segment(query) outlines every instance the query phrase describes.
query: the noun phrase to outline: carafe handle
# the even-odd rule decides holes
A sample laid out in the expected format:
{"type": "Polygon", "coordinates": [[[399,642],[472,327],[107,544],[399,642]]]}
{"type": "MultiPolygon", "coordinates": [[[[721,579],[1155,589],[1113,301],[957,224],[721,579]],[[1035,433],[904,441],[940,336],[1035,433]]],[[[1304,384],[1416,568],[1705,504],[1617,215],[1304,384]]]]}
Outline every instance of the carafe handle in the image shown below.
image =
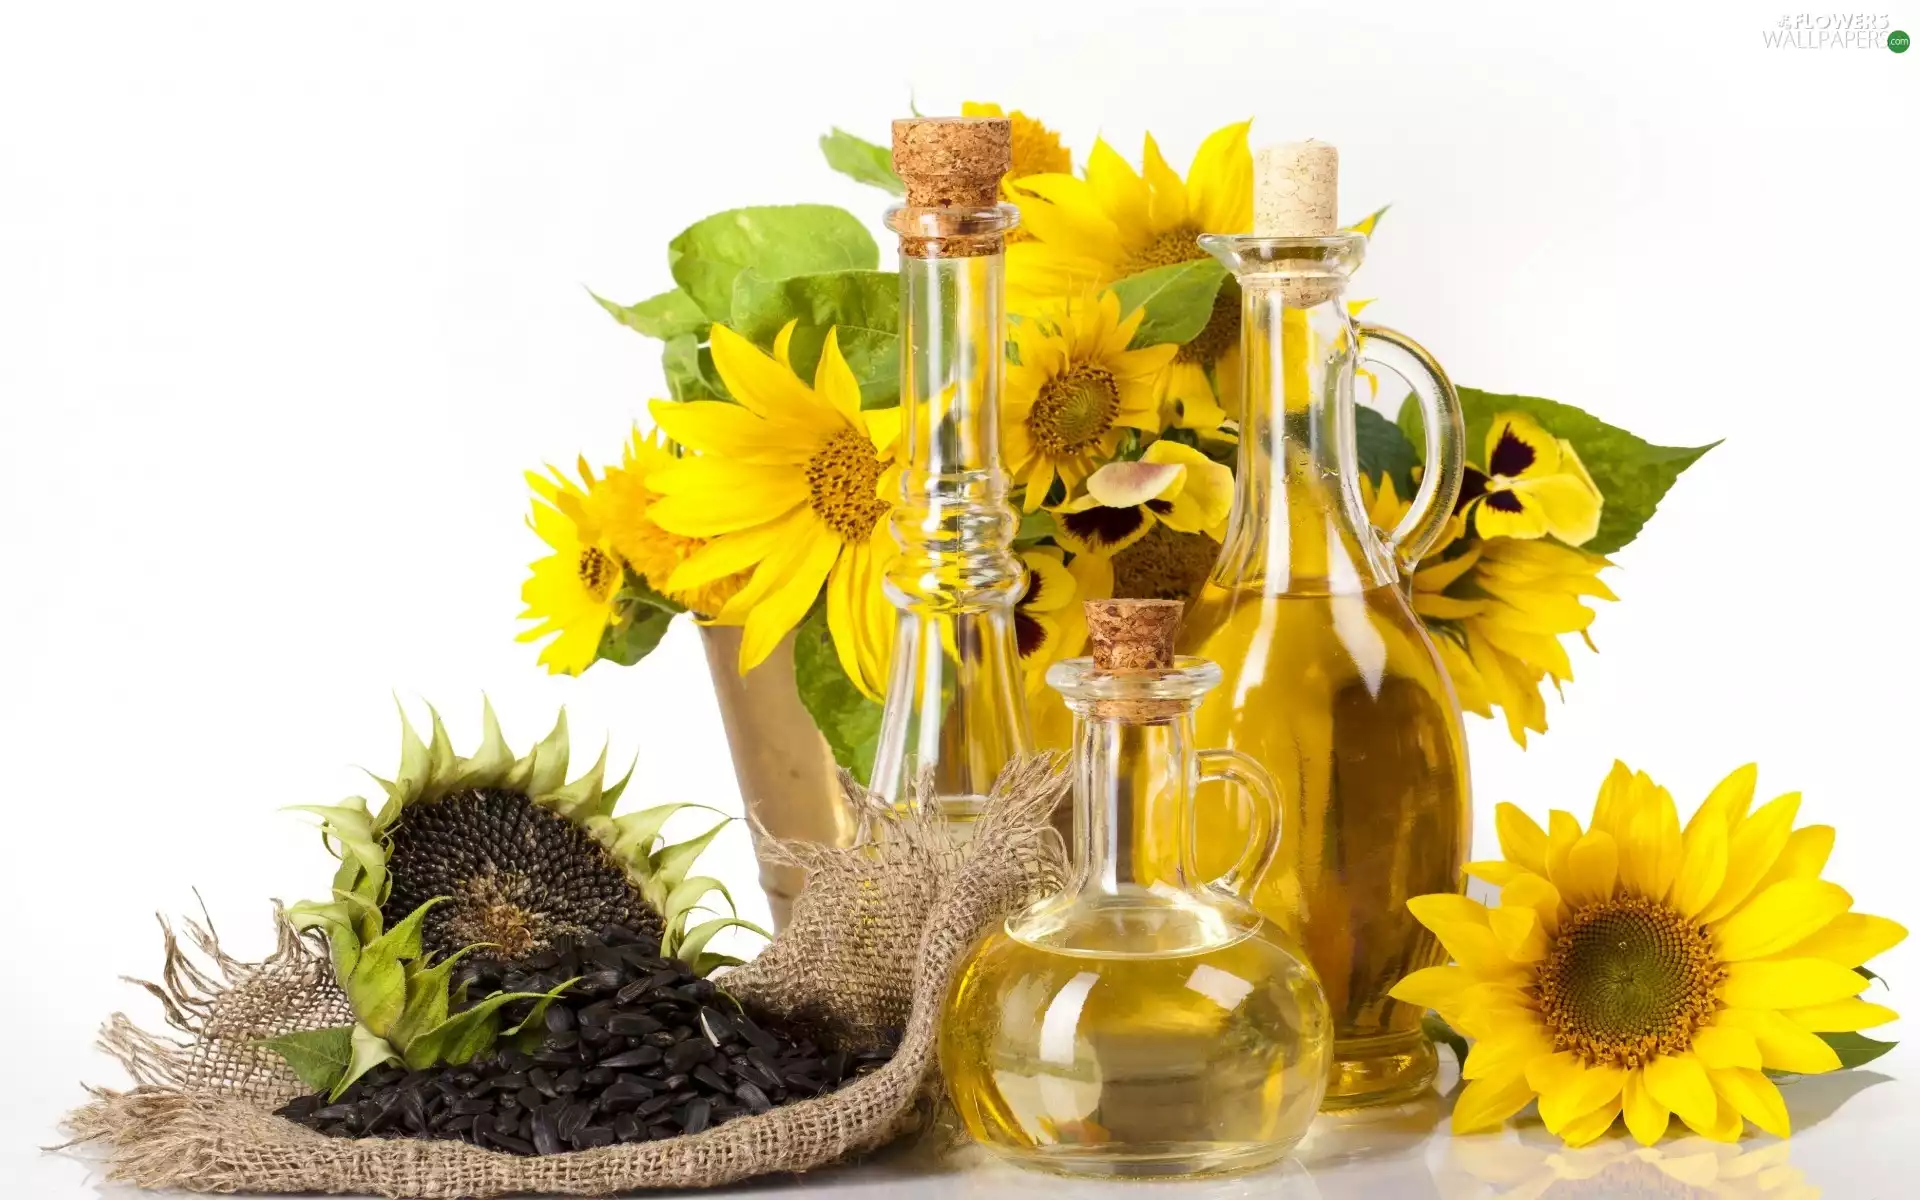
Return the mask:
{"type": "Polygon", "coordinates": [[[1186,826],[1180,847],[1182,873],[1191,885],[1212,882],[1248,899],[1256,882],[1264,876],[1277,851],[1281,834],[1281,809],[1278,789],[1268,771],[1256,760],[1243,752],[1227,749],[1201,749],[1196,756],[1200,772],[1199,782],[1237,785],[1245,791],[1252,806],[1247,851],[1226,874],[1213,881],[1203,880],[1198,870],[1198,814],[1190,798],[1185,819],[1186,826]]]}
{"type": "Polygon", "coordinates": [[[1386,546],[1403,575],[1410,574],[1444,529],[1451,516],[1461,488],[1464,465],[1464,423],[1456,389],[1433,357],[1414,340],[1383,326],[1357,322],[1362,359],[1385,367],[1406,380],[1421,406],[1425,439],[1423,476],[1407,512],[1392,531],[1383,531],[1386,546]]]}

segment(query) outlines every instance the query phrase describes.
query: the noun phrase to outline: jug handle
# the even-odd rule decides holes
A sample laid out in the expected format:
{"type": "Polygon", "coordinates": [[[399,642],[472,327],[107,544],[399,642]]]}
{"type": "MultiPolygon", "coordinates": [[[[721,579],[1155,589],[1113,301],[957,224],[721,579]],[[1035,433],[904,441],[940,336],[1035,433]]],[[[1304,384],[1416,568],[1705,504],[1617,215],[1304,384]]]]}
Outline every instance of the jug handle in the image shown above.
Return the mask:
{"type": "Polygon", "coordinates": [[[1249,897],[1256,882],[1265,875],[1278,850],[1281,833],[1281,809],[1278,789],[1268,771],[1256,760],[1243,752],[1227,749],[1202,749],[1196,754],[1201,782],[1237,785],[1247,793],[1252,809],[1247,851],[1219,880],[1203,881],[1198,873],[1198,818],[1190,797],[1185,832],[1180,848],[1182,873],[1191,884],[1206,882],[1229,889],[1244,898],[1249,897]]]}
{"type": "Polygon", "coordinates": [[[1463,417],[1454,385],[1431,355],[1413,339],[1386,327],[1357,322],[1362,359],[1384,366],[1405,379],[1421,406],[1425,439],[1423,475],[1408,511],[1392,531],[1382,531],[1383,540],[1401,573],[1409,576],[1450,520],[1463,482],[1465,433],[1463,417]]]}

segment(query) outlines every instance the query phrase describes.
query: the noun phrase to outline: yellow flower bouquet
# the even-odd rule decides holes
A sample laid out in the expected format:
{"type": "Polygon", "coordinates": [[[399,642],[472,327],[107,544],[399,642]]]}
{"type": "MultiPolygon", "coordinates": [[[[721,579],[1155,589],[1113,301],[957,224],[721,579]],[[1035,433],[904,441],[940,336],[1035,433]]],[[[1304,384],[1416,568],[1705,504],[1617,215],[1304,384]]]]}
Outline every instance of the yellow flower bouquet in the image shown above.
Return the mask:
{"type": "MultiPolygon", "coordinates": [[[[738,668],[750,672],[792,634],[799,694],[841,764],[863,773],[871,759],[895,615],[880,586],[890,555],[899,411],[899,286],[862,219],[834,206],[798,204],[728,210],[693,223],[667,247],[674,288],[629,306],[594,297],[621,324],[660,343],[668,397],[648,406],[654,433],[633,436],[615,466],[533,476],[533,527],[550,549],[524,586],[526,641],[545,641],[539,660],[553,672],[578,673],[601,659],[631,665],[650,651],[679,612],[742,629],[738,668]]],[[[1022,219],[1006,250],[1011,324],[1001,446],[1022,519],[1017,543],[1030,577],[1015,620],[1030,692],[1038,697],[1045,666],[1084,647],[1079,600],[1112,596],[1190,599],[1207,576],[1228,520],[1238,428],[1238,285],[1194,240],[1199,233],[1251,227],[1253,172],[1245,121],[1208,135],[1182,177],[1147,135],[1138,166],[1100,139],[1079,165],[1055,132],[1025,114],[969,103],[964,113],[1011,118],[1014,164],[1001,189],[1022,219]]],[[[1707,448],[1658,447],[1567,404],[1460,388],[1472,466],[1450,529],[1410,581],[1415,607],[1441,651],[1463,708],[1487,717],[1499,710],[1516,742],[1548,727],[1541,685],[1574,677],[1564,638],[1589,635],[1594,599],[1615,599],[1599,575],[1642,528],[1669,487],[1707,448]]],[[[1390,528],[1418,486],[1424,440],[1411,397],[1394,418],[1362,406],[1357,450],[1372,522],[1390,528]]],[[[830,167],[899,195],[887,150],[837,128],[820,140],[830,167]]],[[[1384,208],[1351,227],[1373,235],[1384,208]]],[[[1054,722],[1036,713],[1043,743],[1054,722]]]]}

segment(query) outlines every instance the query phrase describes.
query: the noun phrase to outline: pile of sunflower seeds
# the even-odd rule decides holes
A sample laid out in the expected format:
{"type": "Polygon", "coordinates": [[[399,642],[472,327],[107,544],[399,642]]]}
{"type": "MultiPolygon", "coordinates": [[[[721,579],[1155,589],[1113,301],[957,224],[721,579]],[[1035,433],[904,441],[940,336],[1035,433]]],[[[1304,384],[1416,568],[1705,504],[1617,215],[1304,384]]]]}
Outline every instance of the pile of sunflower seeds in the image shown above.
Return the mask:
{"type": "MultiPolygon", "coordinates": [[[[757,1020],[682,962],[657,957],[657,944],[616,925],[596,936],[569,938],[516,964],[478,963],[464,972],[473,999],[501,990],[543,992],[571,978],[579,981],[544,1011],[544,1035],[537,1049],[503,1048],[466,1064],[410,1072],[397,1066],[376,1067],[333,1102],[323,1095],[300,1097],[283,1107],[279,1114],[333,1136],[447,1138],[521,1155],[553,1154],[697,1133],[734,1117],[763,1112],[785,1102],[830,1092],[888,1060],[891,1051],[826,1051],[813,1036],[770,1020],[757,1020]]],[[[508,1028],[532,1009],[526,1000],[503,1010],[508,1028]]]]}

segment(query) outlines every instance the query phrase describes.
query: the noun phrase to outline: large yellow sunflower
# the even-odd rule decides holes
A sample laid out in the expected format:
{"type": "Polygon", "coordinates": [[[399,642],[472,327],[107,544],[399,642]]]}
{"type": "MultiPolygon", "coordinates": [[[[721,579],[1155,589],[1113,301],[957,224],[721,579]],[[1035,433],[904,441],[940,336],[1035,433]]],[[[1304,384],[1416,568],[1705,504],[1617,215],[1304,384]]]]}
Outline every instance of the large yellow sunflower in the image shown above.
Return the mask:
{"type": "Polygon", "coordinates": [[[1171,344],[1127,349],[1145,314],[1140,309],[1121,320],[1118,299],[1110,291],[1052,306],[1019,322],[1011,333],[1018,361],[1007,366],[1002,423],[1003,452],[1013,479],[1025,485],[1024,510],[1032,512],[1043,504],[1056,476],[1063,482],[1069,497],[1094,470],[1112,458],[1128,428],[1150,435],[1160,430],[1155,392],[1156,380],[1178,348],[1171,344]]]}
{"type": "Polygon", "coordinates": [[[961,115],[968,118],[1005,117],[1010,121],[1012,140],[1011,151],[1012,165],[1005,178],[1007,182],[1038,174],[1063,174],[1071,172],[1072,154],[1062,143],[1057,132],[1019,110],[1006,111],[997,103],[966,101],[961,105],[961,115]]]}
{"type": "Polygon", "coordinates": [[[769,355],[724,326],[714,326],[711,341],[715,367],[736,402],[653,402],[650,411],[667,436],[696,453],[649,472],[645,485],[660,495],[649,514],[663,529],[707,542],[674,571],[666,587],[687,592],[747,570],[751,577],[713,618],[719,623],[744,625],[739,668],[744,672],[760,664],[802,619],[825,587],[829,627],[845,672],[866,693],[877,697],[884,687],[895,613],[879,583],[895,549],[885,518],[893,503],[881,495],[880,481],[893,461],[901,418],[897,408],[863,412],[856,378],[839,352],[836,332],[829,331],[811,388],[794,374],[783,353],[769,355]]]}
{"type": "Polygon", "coordinates": [[[553,674],[579,674],[596,660],[603,635],[616,613],[616,597],[624,578],[623,564],[595,511],[598,483],[584,457],[577,463],[584,487],[551,467],[551,478],[530,472],[525,476],[536,497],[528,523],[553,552],[531,564],[531,574],[521,587],[525,608],[519,617],[540,623],[516,636],[518,641],[529,642],[552,636],[537,658],[553,674]]]}
{"type": "Polygon", "coordinates": [[[1793,827],[1800,797],[1787,793],[1752,811],[1757,772],[1745,765],[1720,782],[1683,827],[1670,794],[1617,762],[1600,791],[1589,830],[1557,809],[1545,830],[1511,804],[1495,812],[1503,859],[1469,864],[1467,871],[1501,889],[1496,908],[1451,893],[1415,897],[1408,907],[1444,944],[1455,964],[1416,971],[1391,990],[1394,998],[1433,1009],[1473,1041],[1452,1120],[1456,1134],[1494,1128],[1535,1100],[1547,1129],[1573,1146],[1593,1141],[1621,1118],[1635,1139],[1650,1145],[1666,1134],[1672,1115],[1707,1139],[1736,1141],[1747,1121],[1780,1138],[1791,1132],[1785,1101],[1764,1070],[1817,1074],[1841,1067],[1836,1051],[1819,1034],[1858,1031],[1896,1019],[1891,1009],[1858,998],[1870,980],[1855,969],[1904,938],[1906,930],[1886,918],[1851,912],[1851,895],[1819,877],[1832,848],[1831,826],[1793,827]]]}

